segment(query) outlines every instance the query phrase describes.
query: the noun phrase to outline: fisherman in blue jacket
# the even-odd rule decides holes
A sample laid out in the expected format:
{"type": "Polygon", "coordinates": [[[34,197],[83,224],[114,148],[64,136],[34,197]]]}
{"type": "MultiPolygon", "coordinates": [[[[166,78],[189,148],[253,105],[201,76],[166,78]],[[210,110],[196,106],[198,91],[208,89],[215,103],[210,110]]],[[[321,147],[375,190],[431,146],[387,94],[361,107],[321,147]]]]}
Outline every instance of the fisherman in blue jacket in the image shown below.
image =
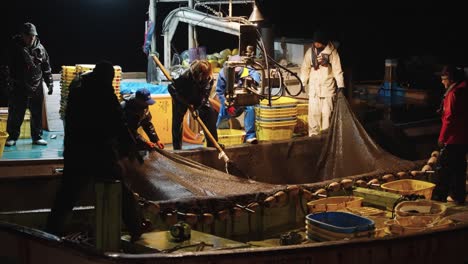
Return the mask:
{"type": "MultiPolygon", "coordinates": [[[[226,80],[224,70],[219,72],[217,83],[216,92],[220,101],[220,109],[216,126],[219,127],[220,123],[224,120],[239,116],[245,111],[244,122],[244,127],[246,134],[245,141],[248,143],[255,144],[259,143],[256,137],[255,124],[255,111],[253,106],[248,106],[236,107],[232,105],[228,106],[226,104],[226,99],[225,95],[226,91],[226,80]]],[[[259,73],[254,69],[250,67],[235,67],[235,80],[236,84],[241,84],[244,78],[252,78],[259,85],[261,78],[259,73]]],[[[229,61],[239,61],[242,59],[237,55],[229,57],[229,61]]]]}

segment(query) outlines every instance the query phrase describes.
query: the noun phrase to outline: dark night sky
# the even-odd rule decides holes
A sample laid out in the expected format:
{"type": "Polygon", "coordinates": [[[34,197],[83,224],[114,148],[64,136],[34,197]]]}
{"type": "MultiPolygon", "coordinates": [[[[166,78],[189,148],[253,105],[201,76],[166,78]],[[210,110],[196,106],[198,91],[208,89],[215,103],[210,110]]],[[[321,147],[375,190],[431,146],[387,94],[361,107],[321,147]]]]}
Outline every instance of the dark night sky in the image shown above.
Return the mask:
{"type": "MultiPolygon", "coordinates": [[[[339,5],[336,1],[310,2],[311,7],[304,7],[305,1],[295,0],[259,0],[259,4],[270,23],[274,25],[275,36],[298,37],[310,38],[317,28],[328,29],[341,44],[340,51],[344,65],[363,70],[362,78],[381,78],[385,57],[405,58],[409,56],[431,56],[439,63],[451,62],[468,65],[467,47],[466,32],[467,19],[462,8],[456,5],[418,6],[408,0],[412,6],[398,4],[390,1],[380,1],[371,8],[354,4],[356,1],[348,1],[346,5],[339,5]]],[[[2,21],[1,42],[7,41],[18,29],[23,22],[28,21],[36,23],[41,39],[50,55],[54,73],[58,73],[61,65],[73,65],[79,63],[94,63],[100,59],[109,59],[115,64],[121,65],[125,71],[146,71],[146,59],[141,47],[143,43],[144,25],[149,0],[86,0],[68,1],[46,0],[37,1],[25,0],[11,4],[1,3],[9,15],[1,17],[2,21]]],[[[238,41],[236,37],[208,30],[201,30],[199,36],[200,45],[206,45],[209,53],[236,46],[238,41]]],[[[176,50],[180,52],[186,49],[186,26],[180,24],[173,45],[176,50]]],[[[160,3],[157,34],[160,35],[160,25],[167,12],[178,6],[177,4],[160,3]]],[[[251,9],[250,5],[235,5],[234,15],[249,16],[251,9]]],[[[162,37],[158,36],[158,51],[162,52],[162,37]]]]}

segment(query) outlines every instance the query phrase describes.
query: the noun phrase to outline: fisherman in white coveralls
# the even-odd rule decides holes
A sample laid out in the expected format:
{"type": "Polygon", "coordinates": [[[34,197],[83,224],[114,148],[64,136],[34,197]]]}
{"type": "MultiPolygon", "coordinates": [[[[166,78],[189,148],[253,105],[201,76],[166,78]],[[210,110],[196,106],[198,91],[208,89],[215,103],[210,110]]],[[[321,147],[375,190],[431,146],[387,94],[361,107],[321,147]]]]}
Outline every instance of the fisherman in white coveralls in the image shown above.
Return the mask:
{"type": "Polygon", "coordinates": [[[316,135],[329,128],[334,105],[334,99],[337,94],[337,92],[344,89],[344,78],[339,55],[336,48],[324,32],[316,31],[314,34],[312,47],[307,50],[301,67],[300,76],[301,81],[305,85],[309,82],[308,88],[309,98],[308,120],[309,132],[309,136],[316,135]]]}

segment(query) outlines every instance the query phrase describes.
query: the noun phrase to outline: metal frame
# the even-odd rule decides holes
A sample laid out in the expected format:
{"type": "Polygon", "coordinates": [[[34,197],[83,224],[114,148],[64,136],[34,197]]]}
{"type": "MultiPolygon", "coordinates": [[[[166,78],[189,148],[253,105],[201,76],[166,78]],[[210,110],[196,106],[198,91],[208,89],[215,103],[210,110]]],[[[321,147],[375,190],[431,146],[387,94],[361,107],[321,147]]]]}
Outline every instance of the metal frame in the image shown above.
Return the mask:
{"type": "MultiPolygon", "coordinates": [[[[211,15],[195,10],[187,10],[186,8],[178,10],[169,21],[163,32],[164,38],[164,67],[171,67],[171,50],[170,45],[177,26],[179,22],[184,22],[189,24],[188,39],[188,48],[193,48],[195,44],[194,37],[194,26],[199,26],[238,36],[240,35],[240,23],[226,21],[216,16],[211,15]]],[[[175,3],[188,2],[188,7],[193,8],[194,1],[198,3],[209,4],[229,4],[231,9],[231,4],[244,4],[253,3],[255,0],[174,0],[150,0],[149,11],[149,16],[151,21],[156,21],[157,7],[156,3],[175,3]]],[[[156,35],[153,34],[151,49],[152,53],[156,53],[156,35]]]]}
{"type": "MultiPolygon", "coordinates": [[[[236,4],[241,4],[252,3],[255,1],[253,0],[218,0],[220,1],[214,0],[198,0],[195,2],[201,2],[205,4],[231,4],[229,3],[236,4]]],[[[155,2],[168,3],[176,3],[187,2],[190,0],[154,0],[155,2]]]]}

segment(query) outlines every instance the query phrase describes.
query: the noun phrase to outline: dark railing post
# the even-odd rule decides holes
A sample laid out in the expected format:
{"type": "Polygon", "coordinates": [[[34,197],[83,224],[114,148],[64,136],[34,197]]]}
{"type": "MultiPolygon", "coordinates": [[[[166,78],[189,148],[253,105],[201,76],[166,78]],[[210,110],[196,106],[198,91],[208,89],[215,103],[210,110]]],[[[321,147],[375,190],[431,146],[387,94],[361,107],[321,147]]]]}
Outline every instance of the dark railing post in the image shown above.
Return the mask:
{"type": "Polygon", "coordinates": [[[96,201],[95,211],[96,219],[96,248],[101,251],[114,252],[118,252],[120,248],[121,230],[121,202],[122,198],[121,187],[121,182],[117,180],[109,180],[107,181],[100,181],[95,183],[96,201]]]}

